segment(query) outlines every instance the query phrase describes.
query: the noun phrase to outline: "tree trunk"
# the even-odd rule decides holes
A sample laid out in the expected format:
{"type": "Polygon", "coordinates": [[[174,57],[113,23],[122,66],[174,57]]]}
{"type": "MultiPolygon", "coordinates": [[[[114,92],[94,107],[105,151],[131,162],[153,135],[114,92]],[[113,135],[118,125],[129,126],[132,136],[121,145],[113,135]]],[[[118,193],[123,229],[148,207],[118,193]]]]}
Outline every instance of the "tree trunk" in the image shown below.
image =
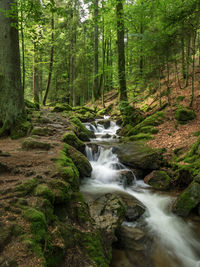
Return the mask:
{"type": "MultiPolygon", "coordinates": [[[[102,28],[102,82],[101,89],[102,105],[104,109],[105,106],[104,100],[104,96],[105,80],[105,41],[104,26],[104,17],[102,20],[102,25],[103,23],[102,28]]],[[[102,1],[102,10],[104,7],[104,1],[102,1]]]]}
{"type": "Polygon", "coordinates": [[[45,107],[47,98],[49,92],[51,81],[53,68],[54,52],[54,27],[55,29],[54,20],[54,14],[52,13],[51,25],[52,31],[51,39],[52,43],[50,55],[50,59],[49,72],[47,86],[45,94],[43,101],[43,104],[45,107]]]}
{"type": "Polygon", "coordinates": [[[116,10],[117,24],[117,38],[118,58],[118,69],[119,89],[119,102],[122,101],[127,101],[126,81],[125,70],[125,63],[124,44],[124,27],[123,8],[123,0],[117,0],[116,10]]]}
{"type": "Polygon", "coordinates": [[[192,55],[192,91],[191,98],[190,107],[194,106],[193,105],[194,97],[194,89],[195,73],[195,60],[196,44],[196,32],[194,32],[193,40],[192,55]]]}
{"type": "Polygon", "coordinates": [[[98,85],[98,52],[98,37],[99,33],[98,26],[98,4],[99,0],[94,0],[95,2],[94,1],[95,6],[94,11],[94,78],[92,92],[92,100],[94,103],[97,97],[98,85]]]}
{"type": "Polygon", "coordinates": [[[33,65],[33,90],[34,102],[37,106],[39,109],[39,80],[38,63],[38,57],[37,52],[38,52],[36,47],[36,43],[34,41],[34,48],[33,65]]]}
{"type": "Polygon", "coordinates": [[[25,89],[25,51],[24,36],[23,21],[23,7],[22,2],[23,4],[22,0],[21,1],[20,12],[21,20],[20,24],[21,38],[21,42],[22,58],[22,86],[24,92],[25,89]]]}
{"type": "Polygon", "coordinates": [[[182,47],[181,48],[182,52],[181,50],[182,56],[182,75],[183,79],[186,79],[186,72],[185,57],[185,44],[184,37],[182,37],[181,40],[181,45],[182,47]]]}
{"type": "Polygon", "coordinates": [[[12,0],[1,0],[0,2],[0,128],[0,135],[2,135],[11,129],[16,122],[18,116],[22,114],[24,109],[24,94],[23,89],[21,85],[20,57],[19,46],[19,40],[18,31],[17,27],[13,27],[12,25],[16,25],[17,21],[17,11],[14,18],[13,16],[6,17],[5,14],[1,10],[5,10],[7,12],[16,5],[16,1],[12,0]]]}

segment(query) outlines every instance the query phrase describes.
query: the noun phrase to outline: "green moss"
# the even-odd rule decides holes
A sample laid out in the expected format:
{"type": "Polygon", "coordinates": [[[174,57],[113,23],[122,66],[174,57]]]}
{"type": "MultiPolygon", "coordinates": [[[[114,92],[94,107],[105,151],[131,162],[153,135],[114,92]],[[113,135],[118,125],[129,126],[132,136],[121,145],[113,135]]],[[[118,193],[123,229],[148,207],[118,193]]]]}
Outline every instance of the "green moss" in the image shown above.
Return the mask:
{"type": "Polygon", "coordinates": [[[37,186],[34,191],[34,194],[37,196],[41,196],[51,201],[55,200],[54,199],[54,195],[50,188],[49,188],[47,184],[41,184],[37,185],[37,186]]]}
{"type": "Polygon", "coordinates": [[[19,192],[20,192],[20,194],[24,196],[28,194],[33,191],[33,189],[37,186],[38,182],[37,179],[34,178],[34,179],[27,180],[25,181],[21,184],[17,186],[15,190],[19,192]]]}
{"type": "Polygon", "coordinates": [[[46,240],[47,234],[47,223],[44,215],[42,212],[30,207],[24,210],[24,218],[29,221],[30,221],[31,225],[30,227],[33,238],[36,242],[41,242],[46,240]]]}
{"type": "Polygon", "coordinates": [[[177,109],[175,113],[175,119],[181,124],[185,124],[189,121],[195,119],[196,116],[194,111],[186,108],[181,107],[177,109]]]}
{"type": "Polygon", "coordinates": [[[71,187],[75,189],[79,187],[79,173],[77,168],[74,164],[71,158],[67,157],[64,151],[62,151],[61,150],[60,155],[56,162],[57,170],[62,178],[71,185],[71,187]]]}
{"type": "Polygon", "coordinates": [[[38,105],[32,102],[27,99],[24,99],[24,103],[26,108],[34,110],[38,110],[38,105]]]}
{"type": "Polygon", "coordinates": [[[90,139],[90,138],[94,137],[94,134],[85,127],[77,117],[71,117],[70,120],[71,125],[73,126],[76,134],[82,141],[89,141],[90,139]]]}
{"type": "Polygon", "coordinates": [[[53,135],[54,131],[52,129],[45,127],[34,127],[34,128],[31,133],[31,135],[33,135],[46,136],[53,135]]]}
{"type": "Polygon", "coordinates": [[[176,100],[178,104],[185,99],[185,96],[178,96],[176,100]]]}
{"type": "Polygon", "coordinates": [[[104,255],[106,254],[103,247],[103,242],[100,234],[99,231],[96,231],[96,233],[90,232],[82,232],[81,234],[79,233],[77,237],[79,240],[85,251],[89,256],[96,264],[96,266],[107,267],[108,267],[112,256],[111,251],[111,249],[110,248],[110,253],[107,254],[109,255],[104,255]]]}
{"type": "Polygon", "coordinates": [[[55,112],[56,112],[71,111],[72,109],[72,107],[70,105],[66,104],[61,104],[59,103],[57,104],[56,105],[52,111],[55,112]]]}
{"type": "Polygon", "coordinates": [[[81,153],[74,148],[68,145],[65,145],[63,148],[63,150],[67,156],[71,158],[74,164],[78,170],[79,171],[80,177],[89,177],[91,174],[92,168],[90,163],[86,157],[81,153]]]}
{"type": "Polygon", "coordinates": [[[22,148],[26,150],[38,149],[49,150],[51,147],[50,143],[44,142],[39,141],[29,137],[30,138],[26,138],[22,143],[22,148]]]}
{"type": "Polygon", "coordinates": [[[155,170],[157,171],[154,171],[149,175],[145,177],[145,182],[150,185],[155,189],[160,190],[164,190],[168,189],[170,185],[171,179],[165,171],[161,171],[155,170]]]}
{"type": "Polygon", "coordinates": [[[196,131],[196,132],[191,133],[195,136],[199,137],[200,135],[200,131],[196,131]]]}
{"type": "Polygon", "coordinates": [[[22,115],[24,116],[19,117],[16,122],[16,125],[11,129],[11,133],[10,135],[12,139],[16,139],[26,136],[30,131],[32,127],[32,124],[27,120],[27,116],[26,115],[22,115]]]}
{"type": "Polygon", "coordinates": [[[152,140],[153,138],[150,134],[144,133],[139,133],[139,134],[131,136],[128,138],[130,141],[147,140],[152,140]]]}
{"type": "Polygon", "coordinates": [[[64,203],[70,200],[71,198],[72,190],[70,184],[65,181],[64,181],[60,179],[53,179],[50,181],[50,185],[54,194],[55,203],[59,204],[60,203],[64,203]]]}
{"type": "Polygon", "coordinates": [[[192,182],[183,192],[178,198],[174,205],[173,210],[175,213],[181,216],[185,216],[189,215],[190,211],[197,206],[200,202],[200,184],[195,182],[192,182]]]}
{"type": "Polygon", "coordinates": [[[66,132],[63,137],[62,141],[74,147],[78,150],[82,152],[82,154],[85,150],[85,144],[71,131],[67,132],[66,132]]]}

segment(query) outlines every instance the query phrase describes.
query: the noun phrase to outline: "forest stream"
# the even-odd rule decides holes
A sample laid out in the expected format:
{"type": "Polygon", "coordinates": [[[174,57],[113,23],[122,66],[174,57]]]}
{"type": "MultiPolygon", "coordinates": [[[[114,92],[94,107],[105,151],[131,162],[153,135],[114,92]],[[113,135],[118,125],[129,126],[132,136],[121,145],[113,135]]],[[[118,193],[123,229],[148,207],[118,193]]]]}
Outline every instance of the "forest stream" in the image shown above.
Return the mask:
{"type": "Polygon", "coordinates": [[[93,169],[91,177],[84,179],[81,189],[85,196],[89,195],[95,197],[99,195],[103,195],[109,193],[125,194],[137,199],[146,207],[146,211],[139,219],[132,222],[123,222],[122,226],[131,230],[137,229],[140,233],[144,233],[148,237],[143,239],[148,241],[141,244],[142,248],[135,247],[121,247],[117,244],[113,249],[113,257],[111,267],[117,267],[121,266],[128,267],[132,266],[145,267],[149,266],[162,267],[168,266],[173,267],[196,267],[200,266],[200,243],[197,232],[192,222],[187,222],[170,212],[170,205],[174,198],[164,192],[156,192],[152,191],[151,187],[135,177],[131,185],[124,184],[119,178],[120,170],[129,170],[126,166],[119,162],[117,155],[113,153],[113,147],[117,147],[118,141],[116,132],[119,128],[114,121],[111,121],[110,126],[105,129],[104,126],[99,124],[97,119],[96,124],[85,123],[86,127],[95,133],[97,139],[92,139],[91,143],[95,145],[98,149],[94,150],[89,144],[86,148],[86,154],[91,164],[93,169]],[[142,249],[142,255],[140,252],[142,249]]]}

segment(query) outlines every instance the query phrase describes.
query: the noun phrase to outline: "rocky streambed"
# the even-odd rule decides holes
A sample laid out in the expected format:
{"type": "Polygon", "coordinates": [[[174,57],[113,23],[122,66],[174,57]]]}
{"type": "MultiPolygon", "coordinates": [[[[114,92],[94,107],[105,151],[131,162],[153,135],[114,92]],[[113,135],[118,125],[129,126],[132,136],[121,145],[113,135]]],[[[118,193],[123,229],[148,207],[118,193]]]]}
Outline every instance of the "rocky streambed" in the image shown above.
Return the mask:
{"type": "Polygon", "coordinates": [[[162,152],[153,150],[142,143],[135,143],[131,142],[125,143],[119,142],[117,138],[116,132],[119,127],[113,122],[97,121],[92,124],[86,124],[86,127],[95,133],[98,138],[92,140],[88,145],[86,149],[87,156],[92,166],[92,173],[90,178],[84,179],[81,188],[89,206],[90,212],[96,223],[97,227],[103,231],[108,245],[113,245],[113,255],[111,265],[114,267],[123,266],[127,267],[132,266],[144,267],[149,266],[170,266],[195,267],[199,266],[200,254],[200,245],[198,237],[194,232],[192,224],[186,222],[171,212],[171,208],[174,198],[166,194],[165,190],[169,189],[173,184],[170,174],[170,170],[162,157],[162,152]]]}

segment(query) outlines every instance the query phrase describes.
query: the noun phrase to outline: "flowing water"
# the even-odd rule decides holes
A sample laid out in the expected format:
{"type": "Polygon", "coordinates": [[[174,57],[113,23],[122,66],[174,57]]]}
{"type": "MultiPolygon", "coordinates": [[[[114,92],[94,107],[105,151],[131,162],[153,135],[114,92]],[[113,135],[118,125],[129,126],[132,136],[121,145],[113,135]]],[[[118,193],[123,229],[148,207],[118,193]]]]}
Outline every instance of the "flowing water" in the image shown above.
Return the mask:
{"type": "MultiPolygon", "coordinates": [[[[120,163],[116,155],[112,151],[110,144],[113,141],[113,136],[116,136],[116,132],[119,128],[113,121],[110,126],[107,130],[97,122],[95,126],[87,122],[86,127],[94,132],[97,137],[95,141],[100,144],[100,142],[104,141],[104,135],[108,133],[112,136],[105,141],[110,145],[108,147],[99,145],[98,150],[94,152],[91,147],[87,146],[86,151],[87,156],[93,168],[91,178],[85,179],[81,189],[84,193],[93,194],[103,194],[113,192],[122,192],[130,195],[137,199],[145,205],[147,210],[145,213],[144,220],[147,226],[148,232],[158,240],[166,259],[168,259],[168,263],[155,263],[155,266],[160,267],[166,266],[175,267],[200,267],[200,243],[194,234],[192,225],[187,223],[180,218],[169,212],[169,206],[172,201],[172,197],[157,193],[153,193],[149,190],[149,186],[145,185],[143,181],[134,180],[131,186],[125,186],[120,179],[120,174],[121,170],[127,170],[127,167],[120,163]]],[[[135,224],[128,223],[129,227],[135,227],[135,224]]]]}

